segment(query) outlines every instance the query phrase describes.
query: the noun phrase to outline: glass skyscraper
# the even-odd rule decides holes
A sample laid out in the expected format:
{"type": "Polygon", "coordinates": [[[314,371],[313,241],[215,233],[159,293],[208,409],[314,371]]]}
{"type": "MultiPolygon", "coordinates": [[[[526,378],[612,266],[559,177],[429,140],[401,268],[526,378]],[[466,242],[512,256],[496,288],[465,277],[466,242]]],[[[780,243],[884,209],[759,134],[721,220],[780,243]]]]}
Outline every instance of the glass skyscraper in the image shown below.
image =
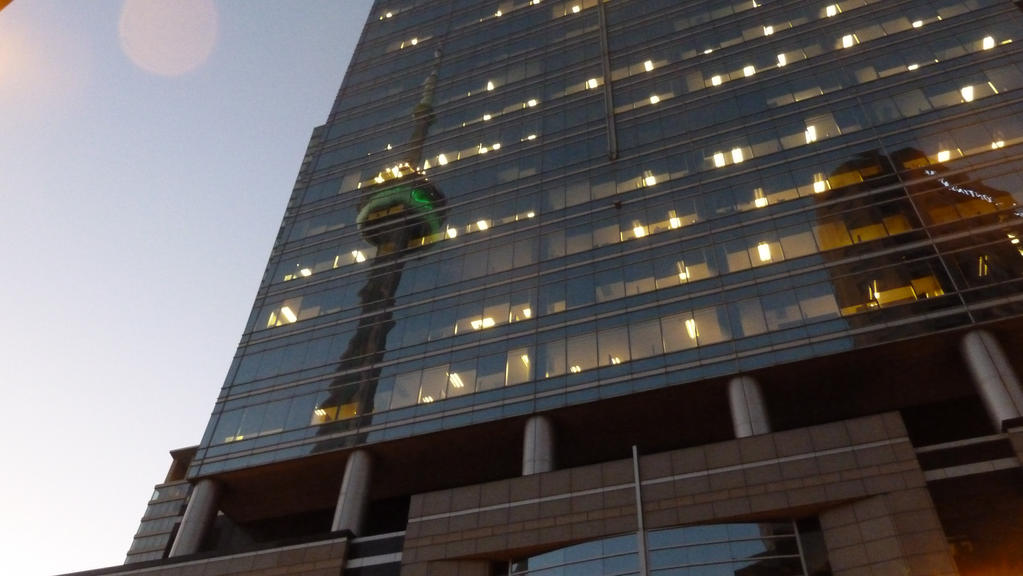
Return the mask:
{"type": "Polygon", "coordinates": [[[175,452],[175,466],[154,495],[121,573],[153,568],[174,575],[215,561],[257,575],[263,562],[291,573],[372,574],[1017,574],[1023,564],[1023,396],[1017,374],[1023,367],[1023,9],[1008,0],[791,1],[785,0],[377,0],[326,123],[314,130],[238,350],[199,446],[175,452]]]}

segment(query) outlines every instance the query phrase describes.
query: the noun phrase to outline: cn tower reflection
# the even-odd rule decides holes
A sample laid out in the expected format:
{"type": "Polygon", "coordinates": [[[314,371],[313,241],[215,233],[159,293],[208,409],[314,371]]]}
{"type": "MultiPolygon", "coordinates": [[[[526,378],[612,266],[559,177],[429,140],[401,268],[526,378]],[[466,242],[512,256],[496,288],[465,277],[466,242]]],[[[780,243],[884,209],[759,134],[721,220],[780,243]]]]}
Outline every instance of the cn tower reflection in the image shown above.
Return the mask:
{"type": "MultiPolygon", "coordinates": [[[[395,323],[392,311],[407,255],[426,245],[419,240],[443,231],[446,201],[444,195],[416,167],[420,162],[428,130],[434,119],[433,101],[441,55],[439,51],[435,55],[433,69],[424,84],[422,98],[413,111],[414,128],[410,138],[408,155],[404,162],[389,169],[385,180],[363,188],[357,222],[362,237],[376,248],[376,254],[369,262],[369,278],[359,291],[360,317],[356,330],[340,359],[337,377],[331,382],[328,397],[317,405],[313,416],[314,422],[349,421],[355,423],[354,417],[373,412],[380,371],[379,364],[386,350],[387,338],[395,323]]],[[[322,434],[338,430],[334,425],[320,429],[322,434]]]]}

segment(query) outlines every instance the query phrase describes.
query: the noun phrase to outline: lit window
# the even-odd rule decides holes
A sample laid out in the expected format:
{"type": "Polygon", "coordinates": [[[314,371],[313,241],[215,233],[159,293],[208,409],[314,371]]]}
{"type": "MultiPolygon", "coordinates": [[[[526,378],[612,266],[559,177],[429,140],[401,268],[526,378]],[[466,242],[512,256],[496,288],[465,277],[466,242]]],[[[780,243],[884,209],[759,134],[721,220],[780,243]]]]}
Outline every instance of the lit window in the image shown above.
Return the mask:
{"type": "Polygon", "coordinates": [[[686,330],[689,338],[695,340],[698,336],[698,332],[697,325],[695,319],[690,318],[685,321],[686,330]]]}
{"type": "Polygon", "coordinates": [[[476,224],[478,229],[481,231],[485,231],[489,228],[489,224],[488,221],[484,220],[479,220],[476,224]]]}
{"type": "Polygon", "coordinates": [[[649,100],[651,104],[656,104],[660,102],[660,99],[658,95],[654,95],[650,96],[649,100]]]}
{"type": "Polygon", "coordinates": [[[982,41],[982,49],[987,50],[992,49],[995,45],[994,39],[990,36],[985,36],[982,41]]]}
{"type": "Polygon", "coordinates": [[[676,229],[682,226],[681,220],[676,214],[675,210],[671,210],[669,213],[669,225],[671,229],[676,229]]]}
{"type": "Polygon", "coordinates": [[[366,257],[364,253],[358,250],[354,250],[351,252],[355,261],[360,263],[365,261],[366,257]]]}
{"type": "Polygon", "coordinates": [[[839,12],[839,7],[834,4],[827,6],[825,10],[826,17],[832,17],[836,16],[839,12]]]}
{"type": "Polygon", "coordinates": [[[650,60],[648,60],[644,62],[644,70],[648,72],[653,71],[654,67],[654,63],[650,60]]]}
{"type": "Polygon", "coordinates": [[[530,364],[530,360],[528,354],[521,354],[520,359],[524,365],[528,367],[530,364]]]}
{"type": "Polygon", "coordinates": [[[722,79],[720,75],[716,75],[711,77],[711,84],[714,86],[718,86],[722,84],[722,79]]]}
{"type": "Polygon", "coordinates": [[[282,306],[280,309],[281,314],[288,323],[293,323],[297,321],[297,316],[293,310],[288,306],[282,306]]]}
{"type": "Polygon", "coordinates": [[[749,77],[755,74],[756,71],[754,66],[752,65],[748,65],[743,68],[743,72],[745,77],[749,77]]]}
{"type": "Polygon", "coordinates": [[[680,281],[684,282],[688,280],[690,276],[688,271],[688,267],[684,264],[684,260],[676,262],[676,267],[678,271],[678,274],[680,281]]]}
{"type": "Polygon", "coordinates": [[[454,228],[447,228],[446,233],[448,237],[452,239],[456,238],[457,234],[457,230],[454,228]]]}
{"type": "Polygon", "coordinates": [[[496,323],[492,317],[484,317],[484,318],[473,320],[470,323],[473,329],[477,330],[489,328],[493,327],[496,323]]]}
{"type": "Polygon", "coordinates": [[[713,155],[713,160],[715,167],[721,167],[725,166],[725,158],[724,153],[718,152],[713,155]]]}
{"type": "Polygon", "coordinates": [[[780,67],[787,65],[787,59],[786,54],[782,53],[777,55],[777,60],[779,68],[780,67]]]}
{"type": "Polygon", "coordinates": [[[772,256],[771,251],[769,244],[765,242],[760,242],[757,247],[758,255],[762,262],[766,262],[770,261],[772,256]]]}
{"type": "Polygon", "coordinates": [[[657,180],[655,176],[649,171],[645,171],[643,182],[645,186],[653,186],[657,184],[657,180]]]}
{"type": "Polygon", "coordinates": [[[488,81],[486,86],[486,90],[489,91],[491,91],[495,89],[495,86],[493,82],[492,81],[488,81]]]}
{"type": "Polygon", "coordinates": [[[950,160],[950,151],[946,150],[938,151],[937,158],[937,162],[946,162],[950,160]]]}
{"type": "Polygon", "coordinates": [[[530,4],[533,5],[539,5],[541,2],[541,0],[530,0],[530,4]]]}
{"type": "Polygon", "coordinates": [[[463,381],[457,373],[448,373],[448,379],[452,387],[458,389],[464,388],[465,385],[463,381]]]}
{"type": "Polygon", "coordinates": [[[442,166],[447,164],[448,160],[445,154],[442,153],[438,155],[438,163],[442,166]]]}
{"type": "Polygon", "coordinates": [[[983,255],[978,258],[978,264],[977,277],[984,277],[988,276],[989,272],[989,258],[987,255],[983,255]]]}
{"type": "Polygon", "coordinates": [[[578,13],[581,11],[581,7],[579,5],[576,5],[572,6],[572,12],[574,13],[578,13]]]}
{"type": "Polygon", "coordinates": [[[846,35],[842,37],[842,48],[848,48],[853,46],[855,42],[855,37],[851,33],[850,35],[846,35]]]}
{"type": "Polygon", "coordinates": [[[767,25],[763,26],[764,35],[766,36],[770,36],[774,33],[774,29],[772,25],[767,25]]]}
{"type": "Polygon", "coordinates": [[[766,207],[768,204],[768,200],[763,194],[763,188],[757,188],[753,191],[755,195],[754,202],[755,207],[760,208],[766,207]]]}
{"type": "Polygon", "coordinates": [[[586,86],[590,89],[594,89],[598,87],[599,83],[597,78],[591,78],[586,82],[586,86]]]}
{"type": "Polygon", "coordinates": [[[974,88],[972,85],[968,85],[961,88],[961,92],[962,98],[964,102],[970,102],[974,100],[974,88]]]}
{"type": "Polygon", "coordinates": [[[828,186],[827,178],[824,178],[822,174],[817,174],[813,183],[813,189],[814,193],[821,193],[827,190],[828,186]]]}
{"type": "Polygon", "coordinates": [[[637,221],[632,224],[634,225],[633,229],[633,233],[636,238],[641,238],[646,236],[646,229],[637,221]]]}
{"type": "Polygon", "coordinates": [[[739,163],[743,162],[744,158],[743,152],[741,148],[732,148],[731,153],[732,161],[735,163],[739,163]]]}
{"type": "Polygon", "coordinates": [[[806,128],[805,133],[805,139],[807,144],[817,141],[817,135],[815,125],[811,125],[806,128]]]}

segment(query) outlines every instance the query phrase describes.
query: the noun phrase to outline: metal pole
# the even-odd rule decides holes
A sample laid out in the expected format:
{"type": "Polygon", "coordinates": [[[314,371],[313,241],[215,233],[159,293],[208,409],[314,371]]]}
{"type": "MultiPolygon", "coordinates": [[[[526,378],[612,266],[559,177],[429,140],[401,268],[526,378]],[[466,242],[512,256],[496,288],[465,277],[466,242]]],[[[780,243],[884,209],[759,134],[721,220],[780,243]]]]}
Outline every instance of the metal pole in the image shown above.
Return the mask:
{"type": "Polygon", "coordinates": [[[637,446],[633,444],[632,448],[634,479],[635,494],[637,521],[637,541],[639,565],[639,576],[648,576],[647,559],[647,550],[644,524],[639,467],[638,453],[637,446]]]}

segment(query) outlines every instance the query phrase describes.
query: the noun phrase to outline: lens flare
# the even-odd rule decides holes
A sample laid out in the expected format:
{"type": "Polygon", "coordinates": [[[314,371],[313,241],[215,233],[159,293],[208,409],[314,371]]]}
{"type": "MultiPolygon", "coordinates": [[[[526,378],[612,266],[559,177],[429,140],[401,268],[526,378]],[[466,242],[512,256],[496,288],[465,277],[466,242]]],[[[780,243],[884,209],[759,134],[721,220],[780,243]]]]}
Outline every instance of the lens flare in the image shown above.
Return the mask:
{"type": "Polygon", "coordinates": [[[120,43],[123,51],[135,65],[151,73],[166,76],[178,76],[188,73],[202,65],[208,58],[215,47],[218,27],[217,11],[212,0],[176,0],[172,2],[153,2],[146,0],[125,0],[119,22],[120,43]]]}

